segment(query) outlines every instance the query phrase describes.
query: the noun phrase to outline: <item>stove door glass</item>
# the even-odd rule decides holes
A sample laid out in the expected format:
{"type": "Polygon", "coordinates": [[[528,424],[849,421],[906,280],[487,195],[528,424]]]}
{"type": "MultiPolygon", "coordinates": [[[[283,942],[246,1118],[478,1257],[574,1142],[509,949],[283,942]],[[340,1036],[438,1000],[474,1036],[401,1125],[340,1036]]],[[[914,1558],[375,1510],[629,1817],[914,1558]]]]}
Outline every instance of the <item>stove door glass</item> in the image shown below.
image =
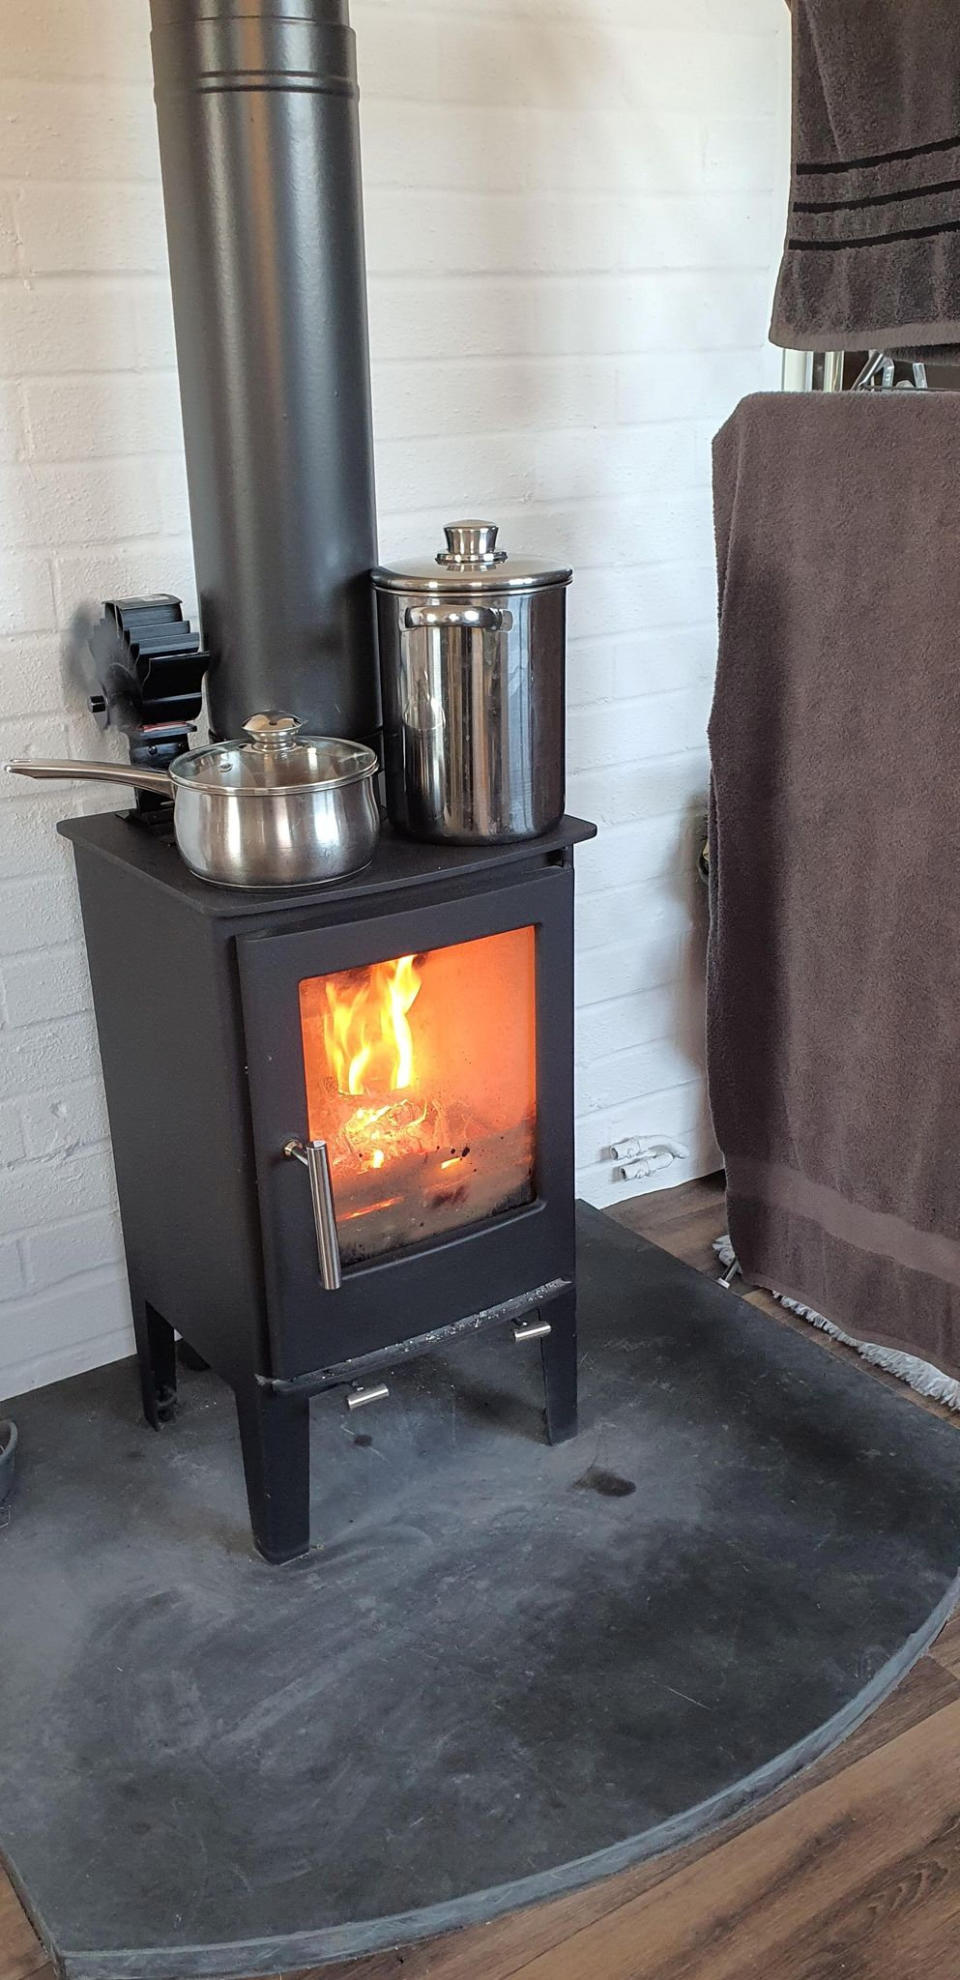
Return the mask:
{"type": "Polygon", "coordinates": [[[302,980],[299,989],[309,1135],[328,1144],[342,1261],[347,1266],[416,1244],[533,1201],[535,1187],[536,1121],[536,932],[532,926],[302,980]]]}

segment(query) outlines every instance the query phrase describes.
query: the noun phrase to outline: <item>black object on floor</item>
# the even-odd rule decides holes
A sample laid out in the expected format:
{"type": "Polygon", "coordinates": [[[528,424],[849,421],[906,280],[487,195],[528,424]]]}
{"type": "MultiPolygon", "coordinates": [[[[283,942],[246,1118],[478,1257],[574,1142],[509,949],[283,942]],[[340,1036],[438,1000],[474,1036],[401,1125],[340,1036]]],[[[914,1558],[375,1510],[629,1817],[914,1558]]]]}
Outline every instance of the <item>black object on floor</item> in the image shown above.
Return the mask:
{"type": "Polygon", "coordinates": [[[582,1884],[711,1827],[840,1739],[885,1695],[930,1640],[954,1603],[960,1548],[958,1432],[593,1211],[580,1211],[583,1432],[557,1449],[544,1444],[537,1354],[492,1333],[396,1371],[388,1403],[355,1422],[332,1392],[314,1402],[318,1524],[313,1554],[280,1571],[254,1557],[247,1527],[229,1392],[209,1374],[187,1376],[177,1433],[155,1437],[138,1420],[131,1364],[82,1377],[18,1401],[23,1469],[10,1523],[0,1537],[0,1844],[36,1919],[71,1980],[135,1980],[289,1970],[452,1928],[582,1884]]]}

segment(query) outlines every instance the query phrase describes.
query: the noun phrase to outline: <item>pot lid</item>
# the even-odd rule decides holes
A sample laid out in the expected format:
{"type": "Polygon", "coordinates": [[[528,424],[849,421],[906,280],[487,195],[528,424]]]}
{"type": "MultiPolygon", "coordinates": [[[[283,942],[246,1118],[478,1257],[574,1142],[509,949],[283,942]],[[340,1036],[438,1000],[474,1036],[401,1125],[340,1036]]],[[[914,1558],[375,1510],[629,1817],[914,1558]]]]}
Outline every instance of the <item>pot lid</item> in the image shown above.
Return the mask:
{"type": "Polygon", "coordinates": [[[277,794],[294,789],[327,789],[345,785],[374,774],[378,758],[370,748],[344,739],[305,734],[298,719],[277,710],[252,715],[245,725],[243,737],[191,751],[173,760],[169,768],[176,783],[187,788],[245,794],[277,794]]]}
{"type": "Polygon", "coordinates": [[[465,520],[445,525],[446,548],[430,560],[416,560],[390,567],[377,567],[371,575],[377,589],[395,592],[426,591],[432,594],[486,591],[525,591],[570,582],[573,573],[569,567],[555,567],[533,558],[511,557],[497,547],[498,526],[491,522],[465,520]]]}

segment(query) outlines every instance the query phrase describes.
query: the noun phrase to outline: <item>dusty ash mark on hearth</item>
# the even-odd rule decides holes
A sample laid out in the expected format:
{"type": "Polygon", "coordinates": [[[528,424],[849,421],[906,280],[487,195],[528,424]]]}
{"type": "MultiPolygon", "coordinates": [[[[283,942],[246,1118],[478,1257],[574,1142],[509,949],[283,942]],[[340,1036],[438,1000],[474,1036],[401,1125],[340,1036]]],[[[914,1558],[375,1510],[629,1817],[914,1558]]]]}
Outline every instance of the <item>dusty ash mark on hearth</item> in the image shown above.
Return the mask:
{"type": "Polygon", "coordinates": [[[604,1497],[619,1498],[631,1495],[636,1489],[635,1483],[597,1465],[591,1465],[574,1483],[577,1488],[589,1489],[604,1497]]]}

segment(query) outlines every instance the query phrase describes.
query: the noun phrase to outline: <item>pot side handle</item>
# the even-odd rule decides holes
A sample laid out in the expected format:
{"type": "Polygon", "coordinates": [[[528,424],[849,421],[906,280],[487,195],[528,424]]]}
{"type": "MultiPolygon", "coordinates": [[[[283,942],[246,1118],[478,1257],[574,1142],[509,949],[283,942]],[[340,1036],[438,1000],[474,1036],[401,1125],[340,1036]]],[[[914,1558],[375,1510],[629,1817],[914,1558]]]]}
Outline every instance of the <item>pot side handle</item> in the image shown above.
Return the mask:
{"type": "Polygon", "coordinates": [[[21,775],[40,780],[48,779],[111,782],[169,796],[174,794],[174,782],[166,772],[117,764],[85,761],[45,761],[38,759],[25,759],[5,762],[2,767],[7,773],[21,775]]]}
{"type": "Polygon", "coordinates": [[[452,606],[407,607],[403,621],[405,630],[437,628],[455,628],[471,631],[493,631],[510,630],[513,624],[513,616],[509,611],[494,607],[452,606]]]}

